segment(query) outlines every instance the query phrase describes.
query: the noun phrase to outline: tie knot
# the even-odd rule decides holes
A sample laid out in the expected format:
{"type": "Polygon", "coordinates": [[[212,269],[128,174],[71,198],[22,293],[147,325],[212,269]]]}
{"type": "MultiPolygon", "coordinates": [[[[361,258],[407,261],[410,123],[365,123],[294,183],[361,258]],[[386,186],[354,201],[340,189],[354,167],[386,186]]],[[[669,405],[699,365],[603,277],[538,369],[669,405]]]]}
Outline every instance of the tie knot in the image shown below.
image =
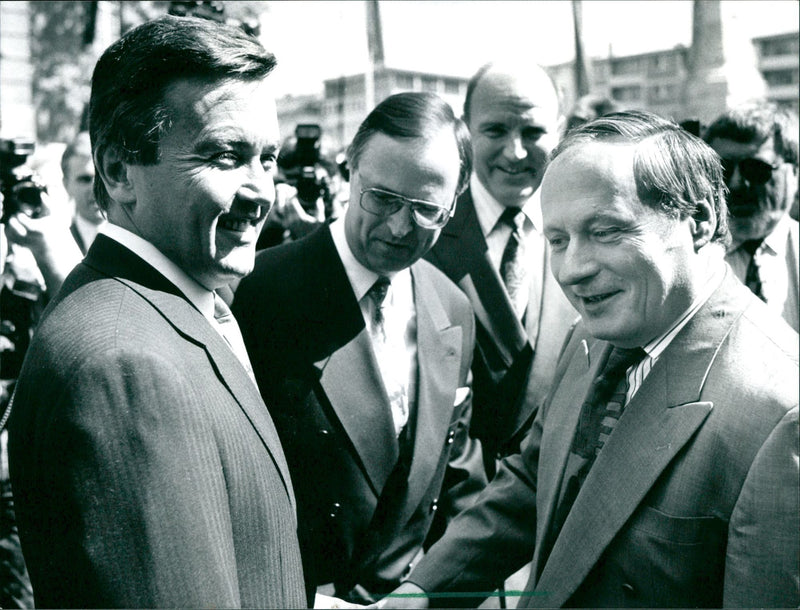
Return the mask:
{"type": "Polygon", "coordinates": [[[763,240],[756,239],[754,240],[747,240],[741,244],[741,248],[747,252],[752,258],[761,245],[763,240]]]}
{"type": "Polygon", "coordinates": [[[232,313],[230,309],[224,300],[220,295],[215,292],[214,295],[214,316],[216,320],[223,320],[232,317],[232,313]]]}
{"type": "Polygon", "coordinates": [[[525,216],[520,207],[506,207],[500,217],[499,221],[509,226],[513,229],[521,230],[523,225],[525,216]]]}
{"type": "Polygon", "coordinates": [[[377,279],[368,292],[376,307],[381,307],[385,299],[391,282],[387,277],[382,276],[377,279]]]}
{"type": "Polygon", "coordinates": [[[646,355],[645,350],[640,347],[632,348],[625,348],[613,347],[608,359],[601,372],[600,377],[612,380],[618,380],[625,372],[629,368],[643,359],[646,355]]]}

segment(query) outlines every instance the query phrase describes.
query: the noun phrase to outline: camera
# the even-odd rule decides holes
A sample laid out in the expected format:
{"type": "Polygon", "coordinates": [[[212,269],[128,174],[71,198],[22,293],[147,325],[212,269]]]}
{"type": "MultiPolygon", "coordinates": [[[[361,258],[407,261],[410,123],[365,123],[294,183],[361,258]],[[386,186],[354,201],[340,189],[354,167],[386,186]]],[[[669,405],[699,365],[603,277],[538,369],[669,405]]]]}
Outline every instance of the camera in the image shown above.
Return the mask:
{"type": "Polygon", "coordinates": [[[37,218],[47,214],[42,195],[47,192],[47,188],[36,175],[33,170],[26,165],[28,158],[35,150],[35,142],[24,138],[0,139],[0,192],[3,198],[2,204],[3,212],[0,222],[6,222],[9,217],[18,213],[23,213],[33,218],[37,218]]]}
{"type": "Polygon", "coordinates": [[[331,194],[329,180],[329,171],[323,162],[320,151],[322,131],[318,124],[298,124],[295,129],[295,146],[280,156],[279,163],[287,183],[297,188],[297,196],[301,204],[306,211],[315,212],[318,199],[323,198],[326,206],[330,205],[331,194]]]}

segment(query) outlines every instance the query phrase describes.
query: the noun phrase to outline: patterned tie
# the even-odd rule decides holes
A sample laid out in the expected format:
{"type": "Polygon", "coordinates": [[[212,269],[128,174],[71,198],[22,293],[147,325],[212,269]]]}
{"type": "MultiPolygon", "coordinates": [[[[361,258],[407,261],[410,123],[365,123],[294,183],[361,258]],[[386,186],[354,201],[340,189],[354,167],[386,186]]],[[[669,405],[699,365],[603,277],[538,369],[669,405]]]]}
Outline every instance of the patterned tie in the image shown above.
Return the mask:
{"type": "Polygon", "coordinates": [[[593,382],[582,409],[568,460],[566,473],[553,521],[553,526],[546,533],[543,543],[543,561],[546,559],[596,458],[612,431],[623,409],[628,388],[626,372],[631,366],[644,358],[646,354],[642,348],[626,349],[613,347],[606,364],[593,382]]]}
{"type": "Polygon", "coordinates": [[[385,300],[390,284],[390,280],[382,275],[375,282],[367,293],[373,303],[373,310],[372,317],[373,329],[376,335],[386,341],[385,324],[385,311],[384,313],[385,300]]]}
{"type": "Polygon", "coordinates": [[[750,261],[746,270],[745,283],[750,290],[763,301],[766,301],[763,292],[763,286],[760,274],[760,268],[757,254],[763,240],[749,240],[741,243],[741,248],[750,255],[750,261]]]}
{"type": "Polygon", "coordinates": [[[498,220],[511,228],[511,233],[503,253],[500,266],[500,273],[514,308],[520,318],[524,315],[528,300],[525,295],[521,294],[524,290],[527,269],[524,260],[525,249],[523,227],[525,217],[520,207],[507,207],[498,220]]]}
{"type": "Polygon", "coordinates": [[[601,372],[594,380],[587,398],[582,407],[578,425],[572,447],[573,451],[580,456],[591,460],[598,454],[611,432],[617,420],[621,414],[628,388],[626,372],[631,366],[644,358],[646,354],[642,348],[627,349],[614,347],[611,352],[601,372]]]}
{"type": "Polygon", "coordinates": [[[253,382],[256,383],[251,364],[248,357],[241,333],[237,323],[230,309],[223,299],[215,292],[214,295],[214,315],[217,326],[217,331],[226,341],[236,357],[242,364],[253,382]]]}

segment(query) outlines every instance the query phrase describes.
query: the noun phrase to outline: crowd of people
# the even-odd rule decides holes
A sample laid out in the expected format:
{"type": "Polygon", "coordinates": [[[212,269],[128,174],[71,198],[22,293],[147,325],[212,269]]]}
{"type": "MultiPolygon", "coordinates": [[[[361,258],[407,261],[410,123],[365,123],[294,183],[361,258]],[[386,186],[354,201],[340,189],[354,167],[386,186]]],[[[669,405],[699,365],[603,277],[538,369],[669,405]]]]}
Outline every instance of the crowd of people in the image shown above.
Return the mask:
{"type": "Polygon", "coordinates": [[[71,225],[16,213],[5,223],[1,247],[5,291],[13,286],[15,260],[31,255],[41,290],[21,369],[10,384],[3,418],[2,607],[469,607],[797,607],[800,603],[800,520],[798,142],[797,117],[765,101],[728,109],[696,135],[671,120],[592,96],[566,113],[547,70],[489,62],[469,82],[462,119],[434,93],[408,92],[389,96],[368,113],[346,151],[346,196],[303,202],[296,189],[278,185],[280,137],[271,77],[277,59],[241,28],[192,17],[164,16],[133,29],[104,51],[93,72],[88,125],[65,149],[61,170],[75,216],[71,225]]]}

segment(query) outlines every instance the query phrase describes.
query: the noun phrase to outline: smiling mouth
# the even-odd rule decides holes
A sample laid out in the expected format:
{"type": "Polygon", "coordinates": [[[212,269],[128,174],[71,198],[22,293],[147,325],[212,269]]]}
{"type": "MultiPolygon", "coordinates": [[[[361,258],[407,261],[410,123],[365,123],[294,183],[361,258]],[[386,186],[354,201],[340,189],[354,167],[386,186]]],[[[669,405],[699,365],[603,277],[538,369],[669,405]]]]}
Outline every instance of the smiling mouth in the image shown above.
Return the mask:
{"type": "Polygon", "coordinates": [[[258,223],[258,220],[246,218],[240,218],[229,216],[219,217],[218,224],[221,229],[237,232],[244,232],[258,223]]]}
{"type": "Polygon", "coordinates": [[[497,169],[506,174],[513,176],[517,176],[525,174],[531,175],[532,177],[536,175],[536,170],[532,168],[523,167],[519,168],[510,168],[498,167],[497,169]]]}
{"type": "Polygon", "coordinates": [[[588,305],[592,305],[604,302],[619,293],[617,292],[608,292],[590,296],[579,296],[578,298],[584,303],[588,305]]]}

